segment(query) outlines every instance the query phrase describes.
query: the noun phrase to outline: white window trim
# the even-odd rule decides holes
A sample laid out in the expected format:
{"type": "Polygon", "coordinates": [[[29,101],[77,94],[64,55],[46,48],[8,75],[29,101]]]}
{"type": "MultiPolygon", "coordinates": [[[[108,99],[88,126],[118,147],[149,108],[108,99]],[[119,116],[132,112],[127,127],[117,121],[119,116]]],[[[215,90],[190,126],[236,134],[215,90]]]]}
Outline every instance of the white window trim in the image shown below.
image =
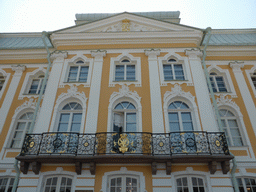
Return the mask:
{"type": "Polygon", "coordinates": [[[127,53],[123,53],[125,54],[122,54],[117,57],[112,57],[110,63],[109,83],[109,87],[115,87],[115,85],[122,85],[126,84],[129,85],[133,84],[137,87],[140,87],[141,85],[141,58],[139,57],[134,57],[131,55],[127,53]],[[121,65],[122,65],[121,61],[124,59],[127,59],[131,61],[132,62],[130,63],[135,65],[135,81],[125,81],[127,80],[121,81],[115,81],[115,67],[117,63],[121,65]]]}
{"type": "Polygon", "coordinates": [[[113,118],[113,110],[116,105],[121,102],[126,101],[131,102],[136,108],[136,120],[137,132],[142,132],[142,106],[140,101],[141,99],[135,90],[134,92],[130,91],[128,86],[124,84],[119,90],[119,92],[113,92],[111,96],[110,97],[108,109],[108,123],[107,132],[112,132],[113,130],[113,124],[112,126],[113,118]]]}
{"type": "MultiPolygon", "coordinates": [[[[221,97],[216,99],[218,109],[226,109],[232,112],[237,118],[237,122],[240,129],[240,131],[244,145],[242,146],[229,146],[230,150],[246,150],[248,155],[249,153],[252,157],[253,158],[239,156],[235,158],[242,160],[255,159],[255,157],[251,144],[246,128],[243,118],[243,114],[241,112],[240,107],[231,99],[227,99],[229,98],[224,96],[226,95],[221,95],[221,97]]],[[[214,107],[211,108],[214,110],[214,107]]]]}
{"type": "Polygon", "coordinates": [[[39,68],[31,72],[27,73],[26,74],[24,81],[22,85],[21,91],[20,91],[18,99],[21,100],[25,98],[38,98],[39,96],[39,94],[28,94],[29,90],[30,90],[31,84],[33,80],[34,79],[41,75],[45,75],[46,71],[46,69],[41,66],[39,68]]]}
{"type": "Polygon", "coordinates": [[[42,192],[45,179],[49,178],[50,177],[58,176],[58,177],[62,176],[72,178],[72,188],[71,186],[72,190],[70,191],[74,192],[75,190],[76,185],[77,175],[75,172],[63,171],[63,168],[61,167],[57,167],[56,170],[57,171],[41,172],[40,174],[37,187],[36,192],[42,192]]]}
{"type": "Polygon", "coordinates": [[[59,87],[62,88],[66,85],[70,85],[69,86],[73,85],[77,86],[82,85],[85,87],[90,87],[92,72],[93,63],[93,59],[92,58],[88,58],[83,54],[86,54],[86,52],[78,52],[76,56],[75,56],[70,59],[65,59],[64,64],[63,70],[61,75],[60,80],[59,87]],[[70,66],[89,66],[89,69],[87,78],[87,82],[77,82],[79,81],[73,82],[67,82],[69,72],[70,68],[70,66]],[[85,64],[83,65],[78,65],[74,64],[79,60],[83,60],[85,64]]]}
{"type": "MultiPolygon", "coordinates": [[[[0,73],[5,77],[5,81],[3,86],[0,92],[0,99],[1,99],[4,92],[7,86],[7,84],[11,74],[10,73],[6,73],[3,69],[0,68],[0,73]]],[[[1,105],[0,107],[1,109],[1,105]]]]}
{"type": "Polygon", "coordinates": [[[85,92],[78,92],[76,87],[73,85],[71,85],[70,90],[69,88],[68,93],[63,93],[59,96],[57,100],[54,108],[54,112],[52,118],[52,120],[50,128],[50,132],[57,132],[58,128],[59,120],[60,116],[60,112],[65,105],[71,102],[75,102],[79,103],[82,107],[82,115],[81,124],[80,133],[83,133],[85,128],[85,123],[86,109],[86,105],[87,99],[84,93],[85,92]]]}
{"type": "Polygon", "coordinates": [[[145,185],[145,177],[142,172],[132,171],[128,171],[126,167],[122,167],[121,166],[120,171],[118,171],[106,172],[102,178],[102,188],[100,192],[107,192],[107,187],[108,189],[107,185],[109,180],[109,177],[123,175],[129,175],[133,176],[138,177],[140,188],[141,189],[137,192],[146,192],[145,185]]]}
{"type": "Polygon", "coordinates": [[[175,192],[177,188],[176,183],[176,179],[182,177],[188,177],[188,176],[192,177],[196,177],[203,178],[204,182],[205,180],[206,189],[205,191],[209,192],[213,192],[212,186],[210,180],[210,174],[209,172],[195,171],[194,172],[193,167],[187,167],[186,170],[187,171],[172,172],[172,179],[171,177],[172,183],[172,190],[173,188],[175,192]]]}
{"type": "Polygon", "coordinates": [[[195,96],[194,96],[189,92],[184,92],[180,86],[181,85],[175,84],[174,88],[172,88],[172,92],[168,91],[164,94],[163,105],[165,121],[166,133],[170,132],[169,121],[168,112],[168,108],[171,103],[175,101],[181,101],[187,104],[189,107],[191,114],[194,131],[202,131],[200,122],[198,112],[197,106],[195,102],[195,96]]]}
{"type": "Polygon", "coordinates": [[[192,78],[191,75],[190,71],[191,71],[189,63],[187,57],[182,57],[178,54],[173,51],[171,52],[170,52],[163,57],[158,57],[158,65],[160,73],[160,80],[161,86],[167,86],[167,84],[181,84],[185,83],[189,86],[193,86],[192,78]],[[168,64],[168,60],[170,59],[175,59],[177,62],[177,64],[182,64],[183,68],[184,76],[185,80],[167,80],[169,81],[164,80],[164,75],[163,66],[164,64],[168,64]]]}
{"type": "MultiPolygon", "coordinates": [[[[227,92],[214,92],[215,95],[219,96],[223,94],[226,94],[231,95],[232,98],[237,98],[237,95],[234,87],[233,82],[232,80],[228,69],[223,69],[219,67],[215,64],[210,64],[212,65],[207,68],[209,75],[212,71],[213,72],[217,73],[217,75],[222,76],[227,90],[227,92]]],[[[208,63],[207,64],[208,66],[208,63]]]]}
{"type": "Polygon", "coordinates": [[[249,70],[245,70],[247,77],[251,86],[251,88],[254,94],[254,97],[256,97],[256,88],[255,88],[251,78],[251,73],[252,75],[255,71],[256,73],[256,66],[254,66],[249,70]]]}

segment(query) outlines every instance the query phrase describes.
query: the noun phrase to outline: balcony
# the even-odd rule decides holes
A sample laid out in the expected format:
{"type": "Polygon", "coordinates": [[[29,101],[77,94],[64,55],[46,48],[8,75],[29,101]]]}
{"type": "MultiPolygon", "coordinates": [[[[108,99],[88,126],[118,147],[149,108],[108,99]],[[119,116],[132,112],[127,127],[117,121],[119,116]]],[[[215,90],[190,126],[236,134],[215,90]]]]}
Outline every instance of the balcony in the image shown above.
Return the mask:
{"type": "Polygon", "coordinates": [[[96,163],[150,163],[152,166],[152,173],[156,175],[156,163],[166,163],[166,170],[167,174],[171,174],[171,163],[208,163],[209,169],[212,174],[217,170],[217,162],[221,163],[223,173],[226,174],[229,170],[229,160],[233,158],[229,153],[228,147],[225,134],[221,132],[196,132],[181,132],[163,133],[129,132],[121,133],[113,132],[88,134],[53,132],[38,134],[27,134],[24,140],[23,146],[20,155],[16,157],[21,163],[21,171],[26,175],[30,162],[32,165],[32,170],[38,175],[42,163],[68,163],[75,164],[77,173],[81,174],[82,163],[89,163],[91,173],[95,175],[95,169],[96,163]]]}

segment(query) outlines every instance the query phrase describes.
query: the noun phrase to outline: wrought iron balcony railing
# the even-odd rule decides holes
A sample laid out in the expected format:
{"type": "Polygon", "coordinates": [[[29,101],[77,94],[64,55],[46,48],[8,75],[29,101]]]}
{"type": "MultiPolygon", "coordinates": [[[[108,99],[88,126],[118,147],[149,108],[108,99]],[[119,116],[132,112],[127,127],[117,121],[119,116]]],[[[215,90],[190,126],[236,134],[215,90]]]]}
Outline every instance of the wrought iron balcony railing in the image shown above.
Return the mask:
{"type": "Polygon", "coordinates": [[[137,132],[132,133],[130,132],[119,133],[115,132],[89,134],[69,133],[57,132],[37,134],[27,134],[24,141],[20,156],[27,156],[34,155],[38,156],[43,155],[61,155],[88,156],[92,156],[112,154],[126,155],[131,154],[135,155],[138,154],[143,154],[153,156],[160,156],[190,155],[229,155],[229,151],[225,134],[221,132],[183,132],[161,133],[157,134],[153,133],[137,132]]]}

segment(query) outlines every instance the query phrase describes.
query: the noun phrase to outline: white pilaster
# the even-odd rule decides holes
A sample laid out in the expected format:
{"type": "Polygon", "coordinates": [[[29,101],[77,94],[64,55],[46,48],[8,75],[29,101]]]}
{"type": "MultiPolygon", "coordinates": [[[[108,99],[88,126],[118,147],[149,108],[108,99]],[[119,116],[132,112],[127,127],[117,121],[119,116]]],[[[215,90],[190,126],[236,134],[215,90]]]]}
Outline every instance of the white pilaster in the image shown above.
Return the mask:
{"type": "Polygon", "coordinates": [[[23,65],[15,65],[17,66],[12,66],[12,70],[15,71],[11,82],[6,95],[3,102],[2,106],[0,110],[0,135],[1,133],[1,132],[5,123],[6,118],[9,112],[9,110],[13,101],[13,99],[20,81],[23,71],[25,70],[25,66],[23,65]]]}
{"type": "Polygon", "coordinates": [[[34,131],[36,133],[38,133],[47,132],[49,127],[52,114],[56,97],[59,82],[63,64],[64,63],[64,59],[67,58],[67,53],[64,53],[60,52],[58,53],[54,53],[50,56],[53,61],[52,66],[51,73],[48,79],[47,86],[44,94],[44,98],[42,104],[42,105],[38,119],[38,123],[37,121],[34,131]]]}
{"type": "Polygon", "coordinates": [[[87,115],[86,122],[85,133],[96,133],[97,129],[98,114],[99,104],[100,95],[101,81],[102,72],[103,62],[103,57],[107,56],[106,55],[106,51],[96,50],[98,51],[91,51],[91,54],[93,58],[94,56],[93,71],[91,83],[89,99],[87,115]]]}
{"type": "MultiPolygon", "coordinates": [[[[201,63],[201,61],[200,57],[202,56],[202,52],[201,51],[192,49],[193,50],[186,50],[186,54],[189,58],[189,61],[193,78],[196,96],[200,115],[202,124],[203,131],[219,131],[217,125],[213,111],[209,95],[209,93],[205,76],[201,63]]],[[[196,129],[200,131],[200,128],[196,129]]]]}
{"type": "Polygon", "coordinates": [[[256,132],[256,117],[255,119],[256,111],[255,105],[254,103],[247,85],[243,74],[241,68],[245,67],[243,66],[245,65],[241,62],[230,62],[229,64],[232,69],[236,80],[245,105],[249,118],[251,122],[252,127],[254,131],[255,134],[256,132]]]}
{"type": "Polygon", "coordinates": [[[145,54],[148,56],[149,72],[150,87],[151,105],[152,125],[152,132],[155,133],[164,133],[163,114],[162,103],[161,94],[159,77],[158,64],[157,56],[161,53],[160,52],[159,50],[155,50],[151,49],[153,50],[145,50],[145,54]]]}

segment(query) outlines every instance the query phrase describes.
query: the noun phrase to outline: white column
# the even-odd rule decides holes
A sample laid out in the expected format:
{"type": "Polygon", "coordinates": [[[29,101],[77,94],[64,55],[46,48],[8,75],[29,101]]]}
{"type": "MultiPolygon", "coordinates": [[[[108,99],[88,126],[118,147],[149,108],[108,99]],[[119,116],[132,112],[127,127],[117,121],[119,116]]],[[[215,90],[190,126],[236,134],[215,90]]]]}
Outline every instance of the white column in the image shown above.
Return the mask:
{"type": "MultiPolygon", "coordinates": [[[[193,79],[196,96],[200,115],[202,124],[203,131],[219,131],[215,118],[210,99],[209,94],[209,92],[204,72],[202,66],[200,57],[202,56],[202,52],[201,51],[192,49],[193,50],[186,50],[186,55],[188,55],[190,65],[193,79]]],[[[197,129],[200,130],[200,128],[197,129]]]]}
{"type": "Polygon", "coordinates": [[[88,108],[87,114],[86,121],[85,133],[96,133],[97,129],[98,114],[99,106],[100,93],[101,85],[102,70],[103,64],[103,57],[107,56],[106,55],[106,51],[96,50],[98,51],[91,51],[91,54],[93,58],[94,56],[93,71],[92,78],[91,82],[89,99],[88,108]]]}
{"type": "Polygon", "coordinates": [[[229,64],[232,69],[239,88],[241,94],[250,120],[250,121],[255,134],[256,132],[256,112],[255,105],[247,85],[243,74],[241,68],[245,67],[244,66],[244,64],[239,62],[230,62],[229,64]]]}
{"type": "Polygon", "coordinates": [[[163,114],[162,103],[161,94],[159,77],[158,62],[157,57],[160,53],[160,51],[159,50],[155,50],[151,49],[153,50],[145,50],[145,54],[148,56],[149,72],[150,87],[151,105],[152,125],[152,132],[155,133],[164,133],[163,114]]]}
{"type": "Polygon", "coordinates": [[[0,135],[5,123],[6,118],[9,112],[9,110],[13,101],[14,96],[16,92],[18,85],[19,85],[22,74],[25,69],[25,66],[23,65],[19,65],[15,66],[12,66],[12,70],[15,71],[11,82],[6,95],[2,104],[2,106],[0,110],[0,135]]]}
{"type": "Polygon", "coordinates": [[[47,132],[49,127],[52,114],[56,97],[59,82],[63,64],[64,63],[64,59],[67,58],[67,53],[63,53],[59,52],[61,53],[55,53],[51,55],[51,59],[53,60],[52,67],[50,75],[48,79],[47,86],[45,91],[41,109],[39,115],[38,120],[35,127],[34,132],[37,133],[47,132]]]}

